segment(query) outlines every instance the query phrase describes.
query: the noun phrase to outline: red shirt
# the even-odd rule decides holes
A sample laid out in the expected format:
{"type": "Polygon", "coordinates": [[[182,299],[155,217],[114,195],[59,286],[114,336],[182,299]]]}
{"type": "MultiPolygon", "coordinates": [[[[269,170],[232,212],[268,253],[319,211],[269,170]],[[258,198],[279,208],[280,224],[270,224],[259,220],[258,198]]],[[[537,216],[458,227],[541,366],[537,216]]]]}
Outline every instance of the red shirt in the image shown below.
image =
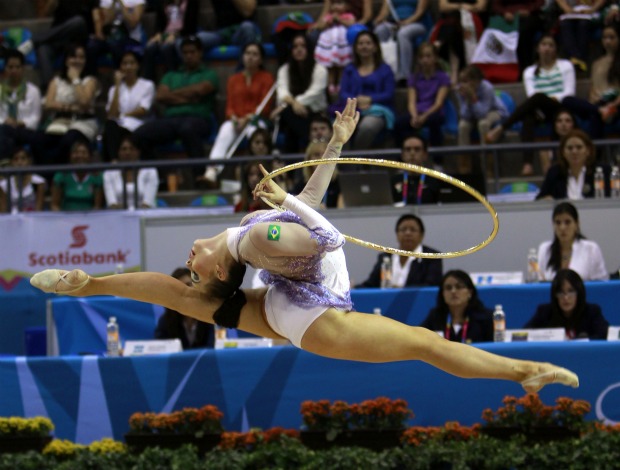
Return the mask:
{"type": "MultiPolygon", "coordinates": [[[[233,115],[238,117],[242,117],[255,112],[258,106],[267,94],[274,82],[274,78],[271,73],[263,70],[258,70],[251,78],[249,85],[246,82],[246,77],[243,72],[239,72],[233,75],[228,79],[227,88],[226,119],[230,119],[233,115]]],[[[271,99],[260,114],[267,118],[271,110],[271,99]]]]}

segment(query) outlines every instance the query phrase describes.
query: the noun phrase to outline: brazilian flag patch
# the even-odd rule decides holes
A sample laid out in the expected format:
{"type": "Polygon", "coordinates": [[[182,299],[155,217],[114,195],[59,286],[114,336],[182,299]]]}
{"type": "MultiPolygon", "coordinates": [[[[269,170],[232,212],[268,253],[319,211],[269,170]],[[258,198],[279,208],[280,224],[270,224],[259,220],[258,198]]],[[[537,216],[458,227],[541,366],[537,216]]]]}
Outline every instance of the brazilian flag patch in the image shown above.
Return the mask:
{"type": "Polygon", "coordinates": [[[269,225],[268,230],[268,237],[267,237],[269,241],[278,241],[280,237],[281,231],[281,230],[279,225],[269,225]]]}

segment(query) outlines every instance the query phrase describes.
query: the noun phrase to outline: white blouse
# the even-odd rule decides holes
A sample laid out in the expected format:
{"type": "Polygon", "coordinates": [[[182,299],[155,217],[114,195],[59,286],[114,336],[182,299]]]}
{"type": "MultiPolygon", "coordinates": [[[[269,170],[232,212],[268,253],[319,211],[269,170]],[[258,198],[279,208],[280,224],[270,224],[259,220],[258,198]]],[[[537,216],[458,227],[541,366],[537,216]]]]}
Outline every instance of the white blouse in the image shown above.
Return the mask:
{"type": "MultiPolygon", "coordinates": [[[[155,92],[155,86],[152,81],[138,77],[137,81],[130,89],[124,81],[120,83],[119,94],[119,108],[120,116],[116,121],[118,125],[133,132],[144,123],[144,118],[139,118],[124,115],[140,107],[148,111],[150,110],[153,103],[155,92]]],[[[108,95],[108,100],[106,106],[106,111],[109,111],[113,98],[115,92],[116,86],[112,86],[109,90],[108,95]]]]}
{"type": "MultiPolygon", "coordinates": [[[[595,241],[584,239],[573,241],[571,258],[568,268],[578,273],[583,281],[608,280],[609,276],[600,247],[595,241]]],[[[556,272],[553,268],[547,266],[551,255],[551,249],[552,241],[545,241],[539,245],[538,253],[539,269],[542,276],[542,280],[552,281],[555,276],[556,272]]]]}
{"type": "MultiPolygon", "coordinates": [[[[144,204],[150,207],[156,207],[156,196],[159,184],[159,179],[157,169],[153,168],[143,168],[138,171],[137,186],[138,184],[138,205],[144,204]]],[[[103,176],[104,184],[104,191],[106,202],[108,207],[116,204],[122,205],[123,197],[123,187],[124,181],[120,170],[109,170],[104,172],[103,176]]],[[[135,189],[133,181],[127,183],[127,207],[132,210],[136,208],[134,202],[134,193],[135,189]]]]}
{"type": "MultiPolygon", "coordinates": [[[[293,97],[295,100],[315,112],[326,110],[328,105],[325,91],[327,87],[328,76],[327,69],[323,66],[319,64],[315,64],[313,71],[312,78],[309,87],[301,94],[293,97]]],[[[277,75],[277,90],[276,88],[277,103],[281,104],[285,97],[290,96],[289,71],[289,64],[287,63],[279,68],[277,75]]]]}

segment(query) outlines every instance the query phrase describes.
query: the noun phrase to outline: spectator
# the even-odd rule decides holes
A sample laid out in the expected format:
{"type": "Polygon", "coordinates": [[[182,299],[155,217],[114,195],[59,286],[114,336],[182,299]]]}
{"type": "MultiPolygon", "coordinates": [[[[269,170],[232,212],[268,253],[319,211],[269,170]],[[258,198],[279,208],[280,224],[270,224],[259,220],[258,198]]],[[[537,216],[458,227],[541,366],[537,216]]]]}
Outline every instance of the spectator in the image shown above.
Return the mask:
{"type": "MultiPolygon", "coordinates": [[[[395,203],[412,204],[422,204],[437,203],[439,199],[440,184],[438,179],[412,172],[404,171],[393,175],[391,179],[392,185],[392,194],[395,203]]],[[[436,169],[429,160],[428,149],[426,141],[421,136],[411,136],[404,139],[401,149],[401,160],[402,162],[432,169],[436,169]]]]}
{"type": "Polygon", "coordinates": [[[318,20],[316,27],[321,31],[319,35],[314,55],[316,61],[328,69],[328,92],[330,96],[337,96],[339,91],[339,85],[343,67],[351,62],[351,47],[347,39],[347,35],[348,27],[355,24],[356,19],[351,9],[351,3],[345,0],[331,0],[329,11],[318,20]]]}
{"type": "Polygon", "coordinates": [[[524,70],[534,62],[535,41],[545,29],[545,18],[543,12],[543,7],[547,0],[492,0],[491,7],[491,12],[495,15],[501,15],[507,24],[511,24],[516,21],[518,24],[518,35],[517,57],[519,65],[519,77],[524,70]]]}
{"type": "Polygon", "coordinates": [[[369,31],[362,31],[357,34],[353,47],[353,62],[345,67],[341,81],[340,96],[340,101],[335,107],[339,109],[343,107],[347,98],[357,98],[357,104],[361,117],[351,143],[352,149],[368,149],[384,129],[392,130],[394,121],[394,112],[393,108],[395,88],[394,74],[388,65],[383,61],[379,42],[375,34],[369,31]]]}
{"type": "MultiPolygon", "coordinates": [[[[485,136],[494,124],[500,122],[508,116],[508,111],[501,98],[497,95],[493,86],[489,81],[485,80],[482,71],[474,65],[468,65],[459,74],[459,82],[456,95],[459,107],[458,140],[458,146],[469,146],[471,142],[471,134],[475,125],[482,142],[485,136]]],[[[472,173],[472,154],[458,157],[459,173],[472,173]]]]}
{"type": "MultiPolygon", "coordinates": [[[[556,142],[560,140],[572,130],[578,127],[574,117],[571,112],[564,108],[560,108],[560,110],[556,113],[551,136],[551,140],[556,142]]],[[[552,164],[557,162],[557,151],[554,149],[546,149],[539,152],[542,173],[546,174],[552,164]]]]}
{"type": "Polygon", "coordinates": [[[443,276],[437,296],[436,306],[430,312],[420,326],[438,332],[442,332],[445,339],[465,343],[493,341],[493,312],[486,308],[478,296],[477,290],[468,274],[460,270],[450,270],[443,276]]]}
{"type": "Polygon", "coordinates": [[[556,0],[557,5],[560,7],[561,11],[559,27],[559,39],[565,54],[576,67],[583,72],[587,72],[588,64],[588,60],[589,44],[593,29],[594,20],[598,19],[598,12],[605,4],[606,0],[556,0]]]}
{"type": "Polygon", "coordinates": [[[215,26],[212,30],[206,31],[197,31],[196,34],[201,41],[205,52],[215,47],[231,45],[243,48],[250,43],[261,43],[261,38],[260,29],[255,21],[257,5],[256,0],[233,0],[229,2],[212,1],[213,13],[215,26]]]}
{"type": "Polygon", "coordinates": [[[218,87],[218,79],[215,71],[206,67],[202,61],[202,43],[195,37],[189,37],[184,39],[182,44],[183,66],[177,71],[168,72],[163,78],[157,89],[155,97],[157,102],[165,107],[163,117],[147,122],[135,130],[135,134],[150,159],[154,146],[171,143],[180,138],[188,157],[199,157],[204,155],[203,140],[212,131],[210,123],[213,117],[216,92],[218,87]]]}
{"type": "Polygon", "coordinates": [[[139,77],[138,73],[140,64],[138,55],[132,51],[127,51],[121,56],[120,69],[114,73],[114,85],[109,89],[106,109],[108,118],[104,126],[102,144],[102,156],[105,161],[111,161],[118,155],[121,139],[133,132],[144,123],[151,109],[155,93],[155,86],[153,82],[139,77]]]}
{"type": "Polygon", "coordinates": [[[600,247],[596,242],[586,239],[581,232],[580,228],[578,211],[574,205],[568,202],[562,202],[554,208],[552,217],[554,233],[553,241],[546,241],[540,244],[538,252],[539,267],[542,279],[549,281],[554,279],[556,273],[563,269],[571,269],[577,272],[584,281],[599,280],[607,280],[609,277],[600,247]]]}
{"type": "MultiPolygon", "coordinates": [[[[391,255],[392,267],[391,283],[393,287],[426,286],[440,285],[443,266],[441,259],[419,258],[396,255],[391,255]]],[[[419,253],[439,253],[435,249],[422,244],[425,233],[425,228],[421,219],[414,214],[404,214],[398,219],[395,229],[399,249],[419,253]]],[[[360,288],[380,287],[381,267],[382,261],[385,254],[381,253],[367,280],[355,287],[360,288]]]]}
{"type": "Polygon", "coordinates": [[[396,120],[395,133],[397,144],[401,145],[405,135],[410,134],[412,129],[419,133],[423,127],[427,127],[429,131],[429,145],[434,146],[441,146],[443,142],[442,126],[445,120],[443,107],[448,95],[450,87],[450,77],[439,67],[437,51],[434,46],[428,43],[424,43],[419,47],[417,63],[415,71],[409,76],[407,85],[408,97],[407,113],[396,120]]]}
{"type": "Polygon", "coordinates": [[[99,91],[99,83],[95,77],[86,74],[85,67],[86,59],[84,46],[79,45],[70,45],[66,48],[62,70],[59,75],[52,80],[48,88],[45,100],[45,110],[53,114],[53,119],[45,129],[45,147],[47,151],[46,160],[54,163],[65,162],[73,143],[79,140],[86,140],[92,144],[98,132],[98,125],[95,115],[95,101],[99,91]]]}
{"type": "MultiPolygon", "coordinates": [[[[51,210],[56,211],[85,211],[93,209],[101,209],[103,206],[103,192],[102,188],[103,182],[102,177],[99,173],[95,173],[83,170],[77,171],[69,171],[57,172],[53,178],[51,210]]],[[[82,140],[78,140],[71,145],[69,162],[74,165],[83,165],[91,163],[92,159],[92,155],[90,147],[86,141],[82,140]]]]}
{"type": "MultiPolygon", "coordinates": [[[[338,172],[336,167],[333,173],[321,205],[327,208],[342,208],[344,205],[340,191],[340,187],[338,179],[338,172]]],[[[317,160],[322,158],[326,151],[328,142],[321,141],[319,142],[311,142],[307,147],[304,160],[317,160]]],[[[306,185],[311,176],[317,168],[316,166],[302,168],[302,178],[292,189],[291,193],[297,195],[301,193],[306,185]]]]}
{"type": "MultiPolygon", "coordinates": [[[[535,199],[566,199],[577,200],[587,198],[593,198],[595,194],[594,181],[594,176],[596,164],[596,149],[592,141],[586,133],[578,129],[574,129],[569,132],[561,139],[558,151],[559,155],[558,163],[551,166],[547,172],[541,188],[535,199]]],[[[601,164],[604,173],[605,183],[605,196],[610,197],[610,169],[608,164],[601,164]]]]}
{"type": "MultiPolygon", "coordinates": [[[[349,0],[351,12],[356,19],[356,24],[360,27],[364,27],[372,20],[373,10],[372,0],[349,0]]],[[[325,27],[321,19],[323,18],[329,13],[332,8],[332,0],[326,0],[322,2],[323,6],[322,10],[318,16],[317,21],[310,26],[307,31],[307,35],[311,44],[313,49],[317,42],[320,31],[325,27]]]]}
{"type": "Polygon", "coordinates": [[[24,57],[22,53],[16,50],[10,49],[5,54],[4,80],[0,84],[0,156],[4,157],[14,154],[18,147],[30,145],[38,149],[37,143],[41,138],[37,130],[41,115],[41,96],[38,88],[24,79],[24,57]]]}
{"type": "MultiPolygon", "coordinates": [[[[22,173],[22,174],[10,177],[11,192],[9,205],[7,207],[8,180],[4,179],[0,180],[0,213],[10,212],[13,213],[31,211],[43,211],[44,205],[44,199],[47,185],[45,179],[41,176],[35,173],[22,173]]],[[[33,162],[31,155],[24,148],[17,148],[11,156],[10,166],[16,168],[32,166],[33,162]]]]}
{"type": "MultiPolygon", "coordinates": [[[[272,74],[264,69],[264,50],[261,44],[255,43],[249,43],[244,47],[242,57],[243,69],[229,77],[227,84],[225,120],[220,126],[214,143],[209,155],[209,159],[221,159],[230,158],[232,145],[242,132],[248,137],[259,127],[267,128],[267,118],[271,110],[270,100],[266,102],[264,107],[257,116],[258,106],[269,96],[275,79],[272,74]]],[[[211,183],[216,183],[219,174],[222,170],[222,166],[207,166],[204,178],[211,183]]]]}
{"type": "Polygon", "coordinates": [[[310,142],[320,142],[318,141],[327,142],[331,139],[333,133],[332,124],[327,115],[323,113],[315,114],[310,121],[309,136],[310,142]]]}
{"type": "Polygon", "coordinates": [[[168,0],[164,2],[158,2],[156,9],[156,14],[158,26],[157,31],[147,42],[144,55],[143,66],[143,77],[155,82],[157,78],[156,67],[158,63],[163,61],[165,72],[175,70],[179,67],[179,54],[177,50],[177,44],[183,37],[196,33],[199,13],[199,0],[168,0]]]}
{"type": "MultiPolygon", "coordinates": [[[[163,315],[159,319],[154,334],[154,339],[180,339],[184,350],[199,348],[214,348],[215,340],[214,325],[200,321],[188,316],[183,315],[176,311],[166,308],[163,315]]],[[[184,267],[179,267],[173,272],[171,276],[188,286],[192,285],[189,268],[184,267]]]]}
{"type": "Polygon", "coordinates": [[[84,0],[80,1],[70,0],[46,0],[44,8],[44,16],[48,16],[53,13],[53,19],[50,27],[37,34],[33,34],[33,43],[36,50],[40,80],[40,89],[45,91],[54,75],[54,62],[56,57],[60,56],[67,44],[86,44],[89,34],[94,32],[92,11],[98,6],[98,0],[84,0]]]}
{"type": "Polygon", "coordinates": [[[393,2],[392,0],[382,0],[380,10],[374,20],[374,32],[382,43],[391,39],[395,30],[398,49],[398,66],[395,79],[399,82],[405,83],[412,70],[414,55],[415,43],[418,38],[427,36],[427,28],[431,21],[429,9],[429,0],[401,0],[393,2]],[[395,12],[397,17],[392,17],[395,12]],[[392,2],[393,7],[389,8],[392,2]]]}
{"type": "Polygon", "coordinates": [[[604,139],[604,123],[616,121],[618,117],[617,109],[620,104],[620,33],[617,25],[603,27],[602,42],[605,54],[593,63],[590,78],[590,92],[587,100],[574,96],[566,96],[561,104],[580,118],[584,119],[589,125],[589,134],[594,139],[604,139]]]}
{"type": "MultiPolygon", "coordinates": [[[[509,129],[518,122],[523,122],[521,137],[522,142],[533,142],[535,135],[535,131],[539,115],[544,116],[544,120],[550,124],[560,108],[562,99],[567,96],[575,96],[575,71],[572,64],[568,61],[557,57],[557,45],[555,39],[549,35],[544,35],[537,44],[538,57],[537,64],[527,67],[523,75],[523,80],[527,97],[503,123],[486,134],[486,140],[490,143],[496,142],[501,136],[505,129],[509,129]]],[[[524,155],[524,163],[521,173],[524,177],[534,174],[533,162],[534,156],[533,151],[526,151],[524,155]]]]}
{"type": "MultiPolygon", "coordinates": [[[[308,144],[308,128],[314,116],[318,113],[323,113],[327,108],[326,88],[327,84],[327,69],[315,61],[314,56],[308,49],[308,40],[304,34],[298,34],[293,38],[289,58],[277,71],[277,87],[276,91],[277,105],[271,115],[272,120],[277,118],[284,135],[284,145],[282,149],[284,153],[294,153],[301,152],[308,144]]],[[[331,122],[326,118],[328,122],[331,128],[331,122]]]]}
{"type": "Polygon", "coordinates": [[[568,340],[587,338],[591,340],[601,339],[606,341],[609,324],[603,315],[599,305],[586,303],[586,289],[583,281],[577,272],[570,269],[560,269],[553,280],[550,291],[551,303],[539,305],[533,317],[523,327],[527,329],[548,328],[564,328],[568,340]]]}
{"type": "MultiPolygon", "coordinates": [[[[107,207],[111,209],[136,209],[135,197],[136,187],[138,192],[137,207],[141,209],[156,207],[156,199],[159,182],[157,168],[129,168],[121,170],[108,170],[104,172],[103,177],[104,190],[107,207]],[[124,202],[124,194],[125,190],[127,198],[124,202]]],[[[127,135],[121,140],[118,153],[118,162],[123,163],[140,161],[140,151],[133,136],[127,135]]]]}
{"type": "MultiPolygon", "coordinates": [[[[273,146],[270,133],[267,129],[261,128],[257,128],[249,138],[247,152],[240,151],[236,155],[244,155],[260,157],[271,156],[273,152],[273,146]]],[[[229,165],[222,171],[221,178],[222,186],[228,185],[232,193],[237,186],[237,190],[242,190],[243,186],[243,181],[247,176],[244,172],[242,165],[235,165],[234,168],[229,165]]],[[[255,189],[252,186],[251,190],[255,189]]]]}
{"type": "Polygon", "coordinates": [[[241,189],[239,202],[234,206],[234,212],[253,212],[257,210],[267,210],[272,209],[260,198],[255,200],[252,193],[263,176],[259,166],[259,165],[264,162],[258,161],[247,162],[243,167],[243,171],[241,189]]]}
{"type": "Polygon", "coordinates": [[[145,9],[145,0],[100,0],[98,7],[93,10],[94,35],[86,46],[88,74],[97,75],[98,62],[100,57],[110,53],[114,64],[119,64],[122,55],[128,48],[143,54],[145,40],[142,25],[142,19],[145,9]]]}
{"type": "Polygon", "coordinates": [[[451,83],[456,84],[459,71],[468,64],[468,55],[473,52],[483,21],[480,16],[486,11],[488,0],[439,0],[439,8],[440,18],[435,27],[436,33],[432,42],[438,50],[439,55],[449,66],[451,83]],[[470,24],[466,29],[463,24],[470,24]]]}

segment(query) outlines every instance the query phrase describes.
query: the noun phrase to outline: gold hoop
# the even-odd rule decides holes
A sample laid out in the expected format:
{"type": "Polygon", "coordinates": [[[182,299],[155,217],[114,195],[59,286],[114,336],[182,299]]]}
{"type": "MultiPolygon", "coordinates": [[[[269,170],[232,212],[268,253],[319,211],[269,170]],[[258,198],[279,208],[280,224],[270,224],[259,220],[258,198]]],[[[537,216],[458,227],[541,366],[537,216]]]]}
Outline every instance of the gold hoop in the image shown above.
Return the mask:
{"type": "MultiPolygon", "coordinates": [[[[489,244],[497,235],[499,228],[499,223],[497,212],[484,196],[472,187],[455,178],[435,170],[411,164],[389,160],[348,157],[328,158],[317,160],[310,160],[287,165],[270,173],[261,179],[259,185],[289,171],[305,167],[332,163],[337,164],[357,164],[381,166],[400,169],[430,176],[453,185],[471,195],[487,209],[493,218],[493,229],[489,237],[479,244],[464,250],[440,253],[420,253],[388,247],[356,238],[349,235],[343,234],[346,240],[352,243],[375,250],[405,256],[411,256],[419,258],[453,258],[471,254],[480,250],[489,244]]],[[[282,211],[286,210],[263,197],[263,201],[271,207],[282,211]]]]}

